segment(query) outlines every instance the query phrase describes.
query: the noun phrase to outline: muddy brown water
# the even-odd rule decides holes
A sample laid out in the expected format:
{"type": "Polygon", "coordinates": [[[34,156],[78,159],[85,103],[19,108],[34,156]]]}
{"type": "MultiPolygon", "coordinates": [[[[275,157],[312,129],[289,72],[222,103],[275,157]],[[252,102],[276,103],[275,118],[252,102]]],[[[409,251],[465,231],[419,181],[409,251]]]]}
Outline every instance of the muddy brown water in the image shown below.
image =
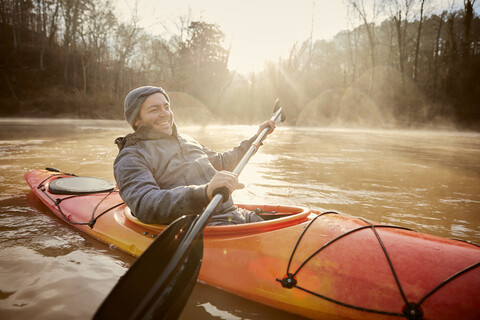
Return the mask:
{"type": "MultiPolygon", "coordinates": [[[[324,129],[318,128],[288,128],[280,126],[248,164],[240,178],[245,188],[234,193],[235,202],[243,203],[299,205],[319,210],[332,210],[382,223],[397,225],[440,236],[480,243],[480,134],[463,132],[324,129]]],[[[121,275],[125,273],[134,258],[78,232],[54,216],[31,194],[23,176],[28,170],[50,166],[79,175],[95,176],[113,180],[112,164],[117,152],[112,140],[131,131],[120,121],[13,119],[0,119],[0,319],[89,319],[121,275]]],[[[296,316],[276,310],[198,283],[180,319],[303,319],[296,316]]],[[[225,151],[256,132],[255,126],[210,126],[206,127],[180,127],[182,132],[192,135],[203,144],[217,151],[225,151]]]]}

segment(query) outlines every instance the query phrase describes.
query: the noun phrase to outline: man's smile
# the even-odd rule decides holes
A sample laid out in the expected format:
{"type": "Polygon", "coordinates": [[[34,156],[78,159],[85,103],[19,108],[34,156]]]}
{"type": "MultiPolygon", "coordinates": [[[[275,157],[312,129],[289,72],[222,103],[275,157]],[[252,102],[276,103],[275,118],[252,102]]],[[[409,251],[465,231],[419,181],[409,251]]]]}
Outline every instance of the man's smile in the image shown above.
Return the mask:
{"type": "Polygon", "coordinates": [[[160,127],[169,128],[172,124],[172,123],[171,119],[167,120],[161,121],[156,121],[154,124],[155,126],[160,127]]]}

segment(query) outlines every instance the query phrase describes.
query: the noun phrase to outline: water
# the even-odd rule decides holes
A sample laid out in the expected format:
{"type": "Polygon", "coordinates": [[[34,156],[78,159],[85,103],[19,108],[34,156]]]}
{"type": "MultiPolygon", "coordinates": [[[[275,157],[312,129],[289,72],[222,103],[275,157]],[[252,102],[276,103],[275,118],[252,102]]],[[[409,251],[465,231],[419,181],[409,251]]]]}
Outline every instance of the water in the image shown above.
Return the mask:
{"type": "MultiPolygon", "coordinates": [[[[234,193],[234,199],[240,203],[269,203],[306,206],[318,210],[333,210],[382,223],[399,225],[430,234],[480,243],[480,134],[472,133],[417,131],[373,131],[330,129],[280,128],[268,139],[246,167],[239,180],[247,187],[234,193]]],[[[130,131],[122,122],[112,121],[16,119],[0,121],[0,319],[89,319],[134,258],[79,233],[58,219],[33,197],[23,177],[28,170],[50,166],[80,175],[95,176],[113,180],[112,164],[117,152],[113,139],[130,131]]],[[[180,319],[302,319],[293,315],[264,306],[198,283],[180,319]]],[[[256,127],[248,126],[181,127],[182,132],[192,135],[203,144],[219,151],[226,150],[256,132],[256,127]]]]}

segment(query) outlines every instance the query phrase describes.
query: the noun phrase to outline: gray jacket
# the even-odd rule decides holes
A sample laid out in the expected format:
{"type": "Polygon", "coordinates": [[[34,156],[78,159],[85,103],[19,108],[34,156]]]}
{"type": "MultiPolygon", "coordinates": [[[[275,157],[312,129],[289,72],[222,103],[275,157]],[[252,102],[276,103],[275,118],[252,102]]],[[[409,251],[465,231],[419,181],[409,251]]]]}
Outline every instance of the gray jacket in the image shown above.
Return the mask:
{"type": "MultiPolygon", "coordinates": [[[[223,153],[217,153],[203,146],[189,136],[178,134],[174,124],[173,134],[169,136],[155,131],[147,127],[141,127],[135,132],[115,140],[120,150],[114,163],[114,174],[122,198],[138,219],[145,223],[167,224],[183,215],[200,214],[209,202],[206,193],[206,186],[218,170],[232,171],[253,142],[255,137],[244,141],[237,147],[230,151],[223,153]]],[[[210,224],[240,223],[245,222],[230,196],[227,200],[223,202],[212,218],[210,224]]]]}

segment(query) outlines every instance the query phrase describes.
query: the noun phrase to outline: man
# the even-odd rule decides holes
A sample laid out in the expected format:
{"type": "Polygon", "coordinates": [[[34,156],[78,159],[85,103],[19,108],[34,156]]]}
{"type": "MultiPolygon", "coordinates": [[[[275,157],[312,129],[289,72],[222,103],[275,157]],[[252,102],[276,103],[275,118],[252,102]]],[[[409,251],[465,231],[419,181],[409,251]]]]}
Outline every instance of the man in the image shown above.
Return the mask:
{"type": "MultiPolygon", "coordinates": [[[[213,197],[213,191],[221,187],[226,187],[230,193],[244,186],[238,182],[238,177],[232,171],[260,132],[265,128],[270,128],[269,133],[273,132],[276,124],[272,121],[267,121],[260,125],[257,135],[248,140],[243,141],[239,146],[225,153],[217,153],[203,146],[192,138],[178,133],[173,112],[170,107],[170,100],[166,92],[160,87],[145,86],[134,89],[126,96],[124,105],[125,117],[135,132],[115,140],[120,150],[114,163],[114,174],[122,198],[135,216],[144,223],[168,224],[180,216],[201,213],[213,197]]],[[[219,207],[210,221],[210,225],[218,225],[235,224],[262,221],[260,217],[253,212],[236,208],[230,195],[219,207]]]]}

